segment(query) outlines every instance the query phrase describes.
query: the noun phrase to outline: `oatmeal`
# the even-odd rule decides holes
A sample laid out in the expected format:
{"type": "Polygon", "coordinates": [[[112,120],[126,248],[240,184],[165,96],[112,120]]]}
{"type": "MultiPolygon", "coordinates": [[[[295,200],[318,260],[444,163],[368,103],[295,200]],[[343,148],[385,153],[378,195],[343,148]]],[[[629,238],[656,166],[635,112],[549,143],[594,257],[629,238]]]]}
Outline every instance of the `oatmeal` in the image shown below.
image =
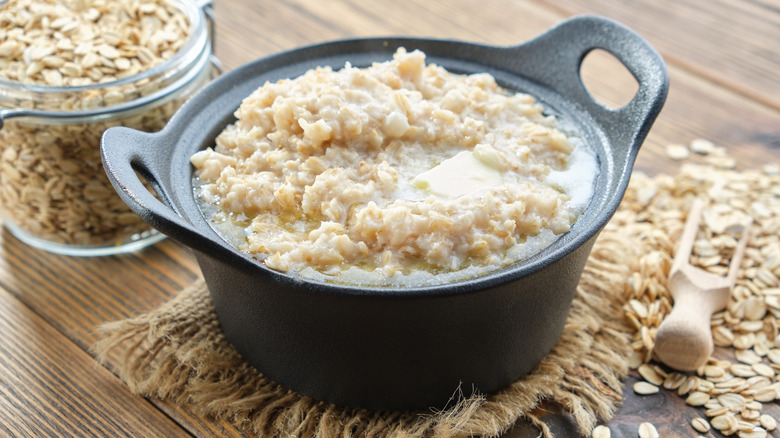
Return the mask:
{"type": "Polygon", "coordinates": [[[308,71],[300,77],[263,85],[243,101],[235,114],[238,119],[217,137],[215,146],[192,155],[196,192],[205,212],[219,232],[241,250],[255,256],[272,269],[347,283],[374,284],[446,281],[480,274],[519,261],[546,247],[569,228],[589,202],[598,170],[595,156],[579,138],[566,134],[530,95],[506,92],[489,74],[456,75],[426,61],[423,52],[399,49],[392,60],[361,69],[348,65],[336,72],[327,66],[308,71]]]}

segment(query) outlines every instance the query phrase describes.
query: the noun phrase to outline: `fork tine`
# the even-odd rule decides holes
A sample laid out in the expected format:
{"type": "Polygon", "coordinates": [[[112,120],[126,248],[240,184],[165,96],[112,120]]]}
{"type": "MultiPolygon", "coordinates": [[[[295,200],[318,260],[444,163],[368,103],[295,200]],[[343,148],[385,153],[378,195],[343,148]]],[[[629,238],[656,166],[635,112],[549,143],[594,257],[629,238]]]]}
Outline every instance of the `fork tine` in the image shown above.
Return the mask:
{"type": "Polygon", "coordinates": [[[689,264],[689,257],[692,251],[698,229],[703,207],[703,203],[701,199],[695,198],[688,214],[683,232],[680,238],[679,245],[674,258],[672,267],[670,272],[670,276],[684,265],[689,264]]]}
{"type": "Polygon", "coordinates": [[[737,276],[747,245],[753,220],[750,216],[744,227],[737,247],[731,259],[727,276],[728,283],[733,286],[736,281],[737,276]]]}

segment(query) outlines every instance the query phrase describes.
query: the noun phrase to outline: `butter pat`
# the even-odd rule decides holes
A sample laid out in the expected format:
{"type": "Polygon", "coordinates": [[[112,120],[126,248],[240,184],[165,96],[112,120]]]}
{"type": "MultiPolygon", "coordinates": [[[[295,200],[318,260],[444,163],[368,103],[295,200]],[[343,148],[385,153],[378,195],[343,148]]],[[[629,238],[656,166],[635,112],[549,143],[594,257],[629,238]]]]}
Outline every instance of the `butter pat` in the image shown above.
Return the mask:
{"type": "Polygon", "coordinates": [[[479,159],[470,151],[463,151],[439,164],[431,169],[416,176],[411,184],[415,187],[441,197],[454,198],[486,188],[501,184],[503,180],[501,173],[496,167],[479,159]]]}

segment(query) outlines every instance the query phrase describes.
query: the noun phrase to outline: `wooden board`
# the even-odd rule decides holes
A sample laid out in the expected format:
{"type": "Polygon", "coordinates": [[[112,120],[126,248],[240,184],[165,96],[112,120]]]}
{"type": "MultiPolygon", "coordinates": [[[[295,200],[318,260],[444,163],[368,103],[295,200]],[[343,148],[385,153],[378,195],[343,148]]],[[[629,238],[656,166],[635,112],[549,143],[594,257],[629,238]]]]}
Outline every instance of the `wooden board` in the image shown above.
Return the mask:
{"type": "Polygon", "coordinates": [[[705,3],[695,0],[679,0],[672,2],[661,0],[628,1],[596,0],[585,2],[573,0],[540,0],[539,4],[555,9],[566,15],[593,13],[612,18],[625,24],[646,37],[671,63],[679,66],[714,84],[734,91],[771,108],[780,109],[780,53],[777,49],[780,39],[780,17],[777,12],[777,2],[756,0],[712,0],[705,3]]]}

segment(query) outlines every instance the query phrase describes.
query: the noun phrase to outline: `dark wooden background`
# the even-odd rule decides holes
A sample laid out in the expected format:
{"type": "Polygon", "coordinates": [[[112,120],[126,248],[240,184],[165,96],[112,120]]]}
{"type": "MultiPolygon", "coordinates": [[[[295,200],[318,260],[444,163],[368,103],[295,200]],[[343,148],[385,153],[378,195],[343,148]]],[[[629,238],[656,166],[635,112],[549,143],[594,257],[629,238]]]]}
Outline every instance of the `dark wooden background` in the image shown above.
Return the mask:
{"type": "MultiPolygon", "coordinates": [[[[664,147],[670,143],[688,143],[695,138],[705,138],[728,148],[741,168],[754,168],[768,162],[780,163],[780,0],[595,0],[585,1],[503,0],[478,1],[411,0],[214,0],[217,19],[216,52],[227,70],[280,51],[327,40],[371,36],[417,36],[465,40],[501,45],[520,44],[573,14],[593,13],[613,18],[637,30],[660,51],[668,63],[671,79],[669,100],[638,157],[636,168],[648,173],[673,172],[679,164],[665,156],[664,147]]],[[[244,436],[239,430],[222,421],[206,418],[173,404],[131,395],[111,370],[97,364],[88,350],[96,339],[94,328],[102,322],[124,318],[157,307],[200,276],[190,253],[169,240],[135,254],[98,258],[73,258],[45,253],[22,244],[4,231],[0,235],[0,436],[244,436]]],[[[635,436],[640,421],[652,421],[664,436],[697,437],[688,420],[702,414],[669,393],[643,397],[633,395],[628,380],[624,406],[610,424],[614,436],[635,436]]],[[[619,102],[632,92],[632,80],[613,60],[595,56],[585,62],[585,80],[592,92],[608,103],[619,102]]],[[[571,433],[571,424],[565,417],[549,416],[545,420],[564,437],[571,433]]],[[[536,436],[535,430],[521,424],[510,435],[514,437],[536,436]]]]}

